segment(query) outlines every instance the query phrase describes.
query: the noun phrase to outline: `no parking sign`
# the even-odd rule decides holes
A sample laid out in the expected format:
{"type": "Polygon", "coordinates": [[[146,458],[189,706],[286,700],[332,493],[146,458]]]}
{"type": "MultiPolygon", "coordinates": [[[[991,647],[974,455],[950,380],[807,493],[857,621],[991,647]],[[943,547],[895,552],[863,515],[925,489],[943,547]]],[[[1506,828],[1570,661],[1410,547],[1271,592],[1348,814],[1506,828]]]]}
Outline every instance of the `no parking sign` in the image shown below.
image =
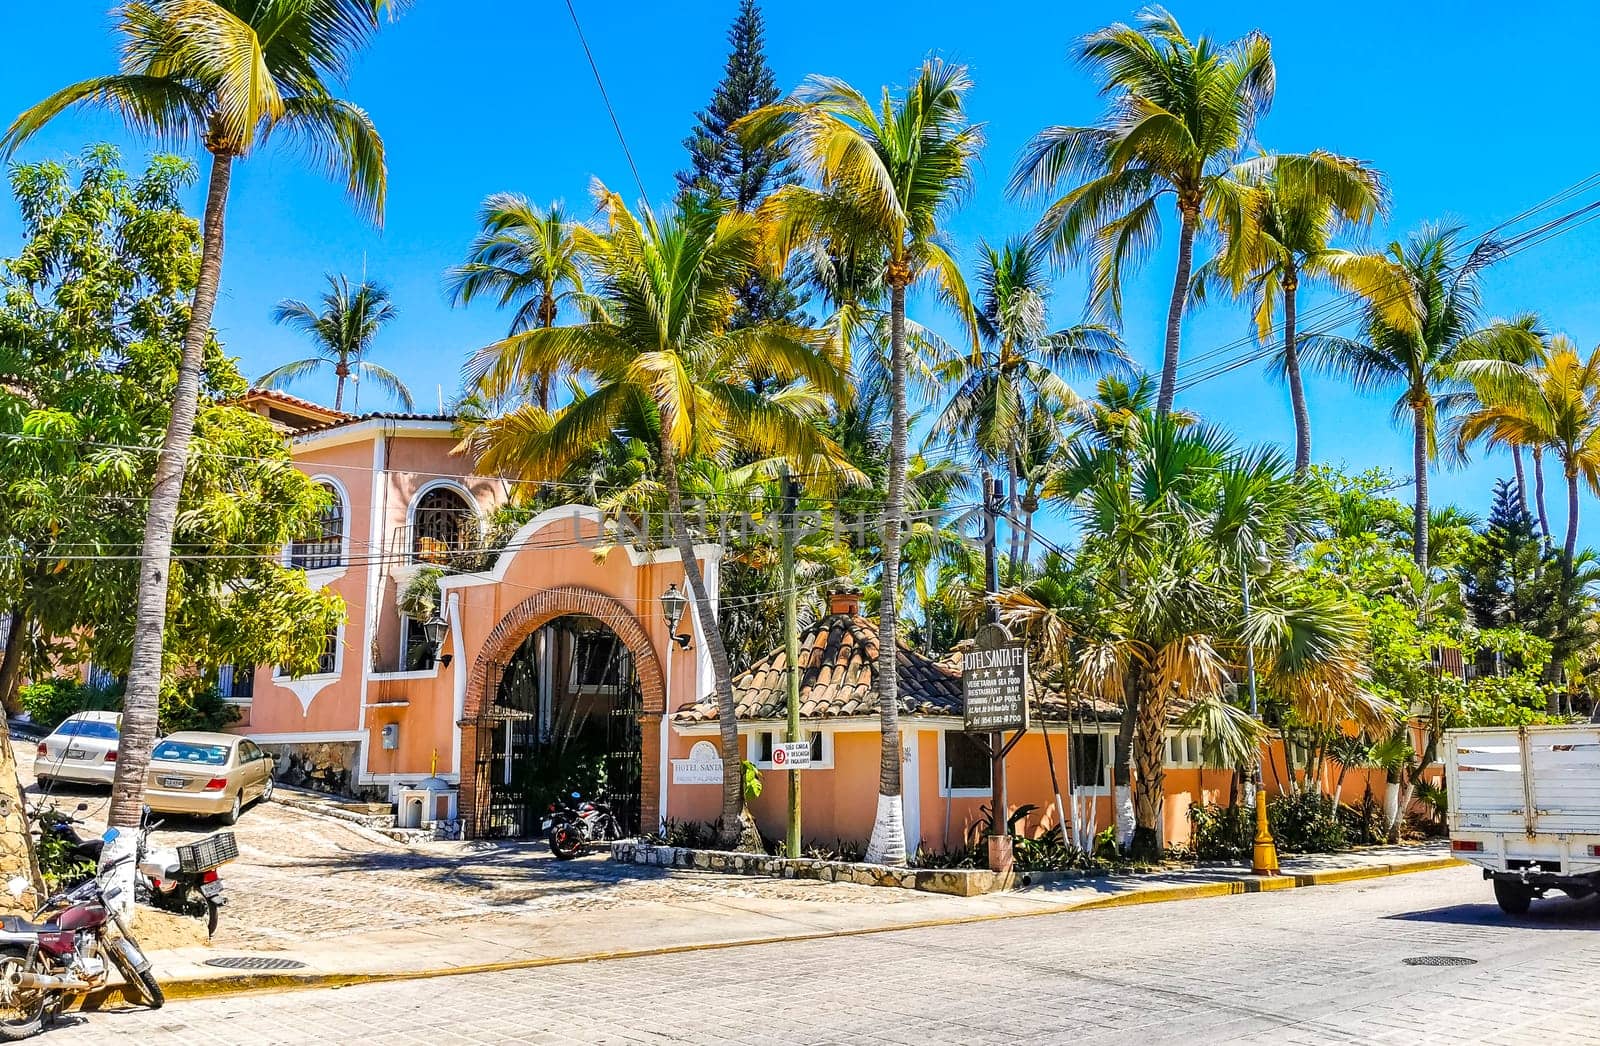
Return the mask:
{"type": "Polygon", "coordinates": [[[812,761],[812,744],[808,741],[800,742],[785,742],[774,744],[771,761],[774,769],[785,770],[795,770],[810,769],[812,761]]]}

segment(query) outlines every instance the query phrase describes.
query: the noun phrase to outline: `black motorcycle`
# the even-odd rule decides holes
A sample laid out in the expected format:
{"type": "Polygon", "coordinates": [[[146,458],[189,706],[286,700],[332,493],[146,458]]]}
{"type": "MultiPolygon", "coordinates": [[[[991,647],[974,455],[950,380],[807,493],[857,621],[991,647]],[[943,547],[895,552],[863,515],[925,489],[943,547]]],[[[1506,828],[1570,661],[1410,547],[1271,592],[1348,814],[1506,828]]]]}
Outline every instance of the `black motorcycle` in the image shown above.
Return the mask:
{"type": "Polygon", "coordinates": [[[622,830],[608,803],[598,800],[583,801],[577,791],[570,794],[572,805],[560,800],[550,805],[550,815],[545,821],[550,848],[555,857],[562,860],[571,860],[587,852],[597,843],[623,838],[622,830]]]}

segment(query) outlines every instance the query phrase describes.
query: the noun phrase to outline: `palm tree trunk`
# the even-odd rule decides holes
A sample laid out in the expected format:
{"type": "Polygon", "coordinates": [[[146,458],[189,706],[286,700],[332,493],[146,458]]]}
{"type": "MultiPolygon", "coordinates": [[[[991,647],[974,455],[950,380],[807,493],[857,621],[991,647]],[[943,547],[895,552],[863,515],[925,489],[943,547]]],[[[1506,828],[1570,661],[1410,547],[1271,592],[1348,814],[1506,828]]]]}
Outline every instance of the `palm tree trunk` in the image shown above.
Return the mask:
{"type": "Polygon", "coordinates": [[[689,590],[713,672],[718,711],[719,735],[723,767],[722,811],[718,824],[718,844],[724,848],[739,847],[755,829],[744,818],[743,759],[739,744],[737,713],[732,690],[730,666],[725,644],[711,602],[707,596],[703,573],[697,560],[683,510],[677,457],[663,426],[661,454],[663,479],[667,495],[671,535],[679,552],[689,590]]]}
{"type": "Polygon", "coordinates": [[[1023,537],[1021,551],[1021,560],[1025,563],[1029,561],[1033,539],[1033,520],[1038,504],[1038,497],[1032,491],[1023,499],[1022,508],[1024,516],[1023,537]]]}
{"type": "Polygon", "coordinates": [[[898,720],[897,629],[901,528],[906,472],[907,416],[905,310],[907,274],[901,270],[902,262],[891,263],[888,280],[891,286],[891,416],[888,477],[884,512],[877,682],[880,710],[880,778],[877,811],[866,855],[867,862],[900,865],[906,861],[902,800],[901,763],[902,758],[898,720]]]}
{"type": "Polygon", "coordinates": [[[1428,446],[1425,411],[1425,406],[1413,404],[1414,435],[1413,461],[1415,478],[1413,557],[1418,567],[1426,570],[1429,561],[1428,532],[1429,511],[1428,498],[1428,446]]]}
{"type": "Polygon", "coordinates": [[[1021,581],[1020,547],[1021,535],[1015,521],[1019,508],[1017,468],[1015,458],[1008,455],[1006,471],[1007,481],[1007,527],[1009,531],[1009,546],[1008,555],[1010,562],[1009,576],[1013,584],[1021,581]]]}
{"type": "Polygon", "coordinates": [[[121,907],[131,913],[133,866],[121,859],[132,851],[141,814],[146,772],[157,732],[158,703],[163,673],[164,636],[171,565],[171,547],[200,393],[204,349],[211,333],[211,320],[220,283],[224,241],[224,222],[233,157],[224,153],[213,154],[203,225],[202,253],[194,299],[184,341],[165,438],[157,462],[142,544],[130,669],[125,693],[120,746],[108,819],[109,826],[127,829],[104,847],[101,868],[116,866],[117,883],[123,886],[121,907]]]}
{"type": "Polygon", "coordinates": [[[347,378],[350,372],[347,361],[342,356],[335,368],[336,378],[336,392],[334,406],[334,411],[341,411],[343,393],[347,378]]]}
{"type": "Polygon", "coordinates": [[[1178,263],[1167,315],[1163,367],[1158,391],[1157,412],[1164,415],[1171,411],[1175,396],[1180,347],[1182,315],[1188,294],[1199,206],[1187,206],[1180,203],[1181,224],[1178,251],[1178,263]]]}
{"type": "Polygon", "coordinates": [[[1128,855],[1135,861],[1155,862],[1161,858],[1161,821],[1164,793],[1165,728],[1168,702],[1160,687],[1154,685],[1153,673],[1143,669],[1137,673],[1140,692],[1134,731],[1133,755],[1136,774],[1134,786],[1135,827],[1128,855]]]}
{"type": "Polygon", "coordinates": [[[1563,569],[1565,577],[1570,579],[1573,575],[1579,517],[1579,482],[1576,469],[1570,465],[1566,467],[1568,492],[1568,520],[1564,545],[1563,569]]]}
{"type": "Polygon", "coordinates": [[[1542,539],[1548,545],[1551,535],[1546,506],[1544,476],[1542,466],[1542,447],[1535,446],[1532,451],[1533,463],[1533,469],[1535,477],[1535,505],[1542,539]]]}
{"type": "Polygon", "coordinates": [[[1296,438],[1295,472],[1302,477],[1308,472],[1311,461],[1311,429],[1296,341],[1297,305],[1297,278],[1294,268],[1290,265],[1283,279],[1284,305],[1284,356],[1286,377],[1289,386],[1296,438]]]}
{"type": "Polygon", "coordinates": [[[1522,456],[1522,447],[1518,445],[1512,445],[1511,452],[1518,491],[1518,498],[1521,511],[1525,516],[1530,514],[1529,502],[1522,456]]]}

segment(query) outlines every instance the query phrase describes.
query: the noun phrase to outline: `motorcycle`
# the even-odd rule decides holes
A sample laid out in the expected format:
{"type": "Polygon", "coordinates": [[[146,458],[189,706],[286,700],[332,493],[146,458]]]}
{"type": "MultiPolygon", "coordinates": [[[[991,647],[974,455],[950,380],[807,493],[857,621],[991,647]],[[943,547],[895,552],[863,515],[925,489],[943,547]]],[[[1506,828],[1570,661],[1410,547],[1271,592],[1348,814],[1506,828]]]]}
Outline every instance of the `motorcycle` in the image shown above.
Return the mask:
{"type": "MultiPolygon", "coordinates": [[[[191,844],[151,847],[149,843],[150,834],[165,822],[150,822],[150,808],[144,807],[137,842],[136,900],[173,913],[206,919],[208,936],[213,936],[219,923],[220,910],[227,902],[218,868],[238,855],[237,843],[231,831],[221,831],[191,844]]],[[[81,836],[76,829],[85,823],[51,807],[34,814],[40,826],[41,847],[50,839],[63,847],[68,858],[87,870],[81,875],[62,883],[72,887],[95,875],[104,845],[102,838],[81,836]]],[[[87,809],[87,804],[78,804],[79,814],[87,809]]]]}
{"type": "MultiPolygon", "coordinates": [[[[154,1010],[164,1005],[164,995],[138,943],[117,913],[117,895],[110,869],[46,900],[29,921],[16,916],[0,917],[0,1040],[17,1041],[38,1034],[75,997],[99,990],[107,985],[109,968],[114,966],[125,980],[154,1010]]],[[[12,892],[19,897],[29,886],[25,878],[12,882],[12,892]]],[[[107,830],[105,841],[115,840],[118,829],[107,830]]]]}
{"type": "Polygon", "coordinates": [[[577,802],[575,806],[559,800],[550,805],[550,815],[544,822],[551,850],[556,859],[571,860],[590,850],[596,842],[607,841],[622,838],[623,833],[608,803],[599,800],[582,801],[578,792],[572,792],[570,798],[577,802]]]}

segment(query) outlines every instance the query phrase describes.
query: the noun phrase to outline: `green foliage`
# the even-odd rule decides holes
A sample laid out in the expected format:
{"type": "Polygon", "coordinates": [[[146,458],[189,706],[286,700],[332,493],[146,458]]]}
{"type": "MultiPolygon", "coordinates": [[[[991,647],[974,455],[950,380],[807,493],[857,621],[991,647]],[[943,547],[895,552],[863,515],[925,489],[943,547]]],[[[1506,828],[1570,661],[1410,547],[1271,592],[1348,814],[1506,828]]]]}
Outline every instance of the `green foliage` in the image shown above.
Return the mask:
{"type": "Polygon", "coordinates": [[[745,803],[748,804],[758,798],[762,794],[764,786],[762,773],[753,762],[746,760],[741,760],[742,787],[745,803]]]}
{"type": "Polygon", "coordinates": [[[46,805],[30,812],[29,816],[35,831],[35,851],[47,892],[51,894],[84,880],[96,872],[94,862],[74,857],[71,853],[73,842],[54,830],[54,823],[62,814],[54,805],[46,805]]]}
{"type": "Polygon", "coordinates": [[[121,686],[106,688],[93,687],[72,678],[56,678],[25,684],[19,690],[19,700],[22,708],[42,730],[52,730],[70,715],[84,710],[121,710],[121,686]]]}
{"type": "Polygon", "coordinates": [[[1389,826],[1385,817],[1381,802],[1369,787],[1365,790],[1360,803],[1343,806],[1340,811],[1340,816],[1345,828],[1346,837],[1353,846],[1376,845],[1387,842],[1389,826]]]}
{"type": "Polygon", "coordinates": [[[684,821],[668,818],[661,826],[658,831],[644,835],[641,841],[654,845],[678,847],[694,849],[709,848],[715,845],[717,834],[715,825],[709,822],[691,821],[684,821]]]}
{"type": "MultiPolygon", "coordinates": [[[[1333,853],[1348,849],[1349,843],[1343,822],[1332,798],[1313,788],[1269,797],[1268,814],[1270,829],[1280,851],[1292,853],[1333,853]]],[[[1253,814],[1250,819],[1252,840],[1254,821],[1253,814]]]]}
{"type": "MultiPolygon", "coordinates": [[[[213,684],[199,677],[185,676],[163,682],[158,707],[158,728],[162,735],[182,730],[213,731],[223,730],[240,718],[238,708],[222,699],[213,684]]],[[[23,685],[18,695],[22,706],[42,729],[52,730],[73,713],[91,710],[121,711],[123,692],[120,684],[109,687],[96,687],[71,678],[57,678],[23,685]]]]}
{"type": "Polygon", "coordinates": [[[435,617],[439,610],[440,598],[438,583],[445,575],[445,569],[435,566],[426,566],[418,569],[401,592],[397,601],[397,607],[400,613],[416,621],[427,621],[435,617]]]}
{"type": "MultiPolygon", "coordinates": [[[[10,181],[23,217],[23,243],[17,255],[0,263],[0,433],[7,450],[0,458],[0,602],[23,615],[38,635],[26,671],[33,678],[48,676],[58,664],[95,663],[116,672],[128,666],[141,541],[154,448],[163,441],[198,262],[199,231],[180,206],[180,194],[193,180],[193,168],[172,157],[156,157],[138,178],[125,173],[114,148],[89,148],[75,165],[44,163],[14,167],[10,181]]],[[[303,572],[284,567],[272,551],[315,528],[327,494],[292,464],[284,439],[266,419],[226,403],[247,385],[213,339],[206,347],[199,409],[176,526],[165,649],[169,675],[181,666],[273,663],[300,672],[311,670],[344,609],[337,595],[307,586],[303,572]]]]}
{"type": "Polygon", "coordinates": [[[1251,853],[1254,830],[1254,812],[1242,806],[1226,806],[1214,803],[1194,803],[1188,810],[1191,830],[1190,847],[1198,861],[1236,861],[1251,853]]]}

